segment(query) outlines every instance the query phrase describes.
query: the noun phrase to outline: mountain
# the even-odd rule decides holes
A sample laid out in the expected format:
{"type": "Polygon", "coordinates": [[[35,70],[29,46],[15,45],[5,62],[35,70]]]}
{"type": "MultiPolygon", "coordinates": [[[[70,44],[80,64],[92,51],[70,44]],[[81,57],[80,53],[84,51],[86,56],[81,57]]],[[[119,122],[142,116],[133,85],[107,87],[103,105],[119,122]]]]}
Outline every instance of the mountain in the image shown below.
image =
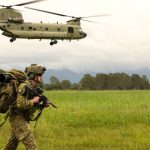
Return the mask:
{"type": "Polygon", "coordinates": [[[50,81],[50,77],[53,76],[57,77],[60,81],[63,80],[69,80],[73,83],[78,83],[83,76],[85,74],[81,73],[77,73],[72,71],[68,69],[57,70],[49,69],[45,72],[44,77],[44,83],[49,83],[50,81]]]}
{"type": "Polygon", "coordinates": [[[127,71],[127,72],[129,75],[134,74],[138,74],[142,76],[142,75],[146,75],[150,82],[150,69],[148,68],[142,68],[137,70],[132,71],[134,70],[127,71]]]}
{"type": "MultiPolygon", "coordinates": [[[[108,74],[112,72],[89,72],[77,73],[72,71],[68,69],[55,70],[53,69],[49,69],[45,72],[44,77],[44,83],[49,83],[50,81],[50,77],[53,76],[57,77],[60,81],[63,80],[69,80],[73,83],[78,83],[84,75],[85,74],[90,74],[94,76],[98,73],[103,73],[108,74]]],[[[134,74],[145,75],[148,77],[148,78],[150,82],[150,69],[148,68],[140,68],[142,69],[134,70],[118,71],[115,72],[122,72],[126,73],[130,75],[134,74]]],[[[114,71],[113,73],[115,73],[114,71]]]]}

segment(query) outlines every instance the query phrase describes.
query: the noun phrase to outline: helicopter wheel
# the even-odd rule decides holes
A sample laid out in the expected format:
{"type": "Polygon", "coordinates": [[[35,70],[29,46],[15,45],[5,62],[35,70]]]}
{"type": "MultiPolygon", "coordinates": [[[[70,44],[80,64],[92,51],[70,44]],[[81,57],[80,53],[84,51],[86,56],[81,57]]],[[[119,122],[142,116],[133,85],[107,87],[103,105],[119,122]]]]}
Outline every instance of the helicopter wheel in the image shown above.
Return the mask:
{"type": "Polygon", "coordinates": [[[15,40],[11,39],[10,38],[10,42],[13,42],[15,40]]]}
{"type": "Polygon", "coordinates": [[[56,40],[52,43],[57,44],[59,42],[56,40]]]}
{"type": "Polygon", "coordinates": [[[50,43],[51,46],[58,43],[58,41],[56,40],[52,41],[50,43]]]}
{"type": "Polygon", "coordinates": [[[15,41],[17,39],[15,38],[11,38],[10,41],[11,42],[15,41]]]}
{"type": "Polygon", "coordinates": [[[50,42],[51,47],[54,43],[52,42],[50,42]]]}

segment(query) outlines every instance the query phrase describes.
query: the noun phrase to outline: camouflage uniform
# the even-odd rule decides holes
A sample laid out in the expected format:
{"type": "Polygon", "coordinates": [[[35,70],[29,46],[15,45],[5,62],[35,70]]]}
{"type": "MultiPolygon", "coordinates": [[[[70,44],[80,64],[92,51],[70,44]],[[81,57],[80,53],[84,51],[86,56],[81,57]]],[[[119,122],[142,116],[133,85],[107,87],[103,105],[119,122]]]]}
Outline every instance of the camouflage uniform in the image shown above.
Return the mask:
{"type": "Polygon", "coordinates": [[[8,142],[5,147],[4,150],[16,150],[19,143],[20,142],[21,142],[25,145],[26,149],[27,150],[35,150],[36,148],[36,146],[32,130],[31,129],[29,123],[30,120],[32,120],[34,115],[35,109],[33,106],[34,105],[32,101],[27,99],[25,96],[22,96],[23,91],[24,93],[25,87],[26,85],[33,89],[33,88],[32,84],[28,81],[24,83],[19,84],[18,91],[16,102],[10,109],[9,115],[9,119],[11,127],[12,128],[11,135],[8,142]]]}
{"type": "Polygon", "coordinates": [[[18,88],[17,97],[15,103],[10,107],[9,112],[9,118],[10,124],[12,129],[10,138],[4,149],[5,150],[16,150],[19,143],[20,142],[21,142],[25,145],[26,149],[27,150],[35,150],[36,148],[36,146],[32,130],[31,129],[29,123],[29,121],[33,120],[34,114],[34,113],[36,110],[36,109],[32,100],[29,99],[25,96],[23,96],[24,91],[25,93],[26,86],[27,86],[34,91],[34,90],[36,91],[37,86],[33,87],[34,86],[30,83],[33,81],[39,83],[39,81],[35,81],[35,77],[38,76],[42,76],[45,70],[47,69],[44,67],[42,67],[35,64],[32,65],[28,67],[26,67],[25,72],[29,79],[29,80],[25,82],[20,84],[18,88]]]}

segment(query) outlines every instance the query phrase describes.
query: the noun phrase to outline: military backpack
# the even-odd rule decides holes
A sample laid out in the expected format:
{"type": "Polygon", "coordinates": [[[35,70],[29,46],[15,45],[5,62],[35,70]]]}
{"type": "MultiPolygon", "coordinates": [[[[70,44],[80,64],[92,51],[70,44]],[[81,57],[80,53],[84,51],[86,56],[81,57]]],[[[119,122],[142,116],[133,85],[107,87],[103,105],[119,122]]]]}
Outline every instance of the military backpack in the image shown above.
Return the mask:
{"type": "Polygon", "coordinates": [[[8,111],[9,107],[12,103],[16,101],[18,87],[20,84],[21,83],[25,82],[27,78],[24,72],[23,72],[19,70],[13,69],[11,70],[6,72],[2,70],[0,70],[0,113],[6,113],[8,111]]]}

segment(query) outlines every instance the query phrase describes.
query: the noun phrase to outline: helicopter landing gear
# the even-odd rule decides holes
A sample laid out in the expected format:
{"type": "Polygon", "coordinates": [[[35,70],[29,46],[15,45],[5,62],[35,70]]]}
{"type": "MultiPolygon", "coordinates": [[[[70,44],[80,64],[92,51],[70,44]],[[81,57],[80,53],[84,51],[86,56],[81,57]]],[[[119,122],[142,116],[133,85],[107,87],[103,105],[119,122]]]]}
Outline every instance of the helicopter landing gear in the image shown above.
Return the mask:
{"type": "Polygon", "coordinates": [[[12,42],[16,40],[16,38],[14,37],[10,39],[10,42],[12,42]]]}
{"type": "Polygon", "coordinates": [[[51,40],[50,44],[51,46],[58,43],[58,41],[56,40],[51,40]]]}

